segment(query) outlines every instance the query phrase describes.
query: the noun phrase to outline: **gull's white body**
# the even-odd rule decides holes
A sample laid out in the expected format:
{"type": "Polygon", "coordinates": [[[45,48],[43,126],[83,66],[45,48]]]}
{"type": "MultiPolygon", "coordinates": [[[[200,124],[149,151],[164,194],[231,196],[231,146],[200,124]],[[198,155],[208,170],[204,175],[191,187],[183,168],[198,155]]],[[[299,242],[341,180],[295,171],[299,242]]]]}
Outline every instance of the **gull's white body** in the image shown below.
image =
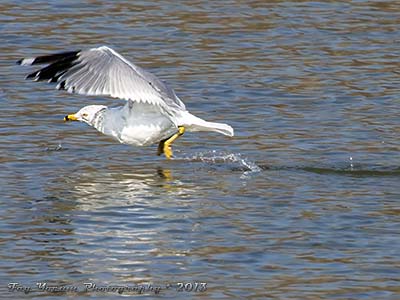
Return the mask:
{"type": "Polygon", "coordinates": [[[160,112],[158,108],[153,105],[140,103],[135,103],[129,100],[123,107],[111,108],[104,110],[102,120],[94,120],[94,122],[87,122],[101,132],[114,138],[122,143],[138,146],[144,146],[153,144],[165,139],[174,134],[177,130],[176,124],[169,118],[160,112]]]}
{"type": "Polygon", "coordinates": [[[87,95],[104,95],[127,100],[126,104],[112,109],[102,105],[91,105],[83,107],[75,116],[77,120],[85,122],[99,131],[114,138],[122,143],[139,146],[150,145],[165,139],[177,132],[179,126],[183,126],[186,131],[212,131],[233,137],[233,128],[225,124],[208,122],[189,113],[182,101],[178,98],[173,90],[155,76],[130,62],[113,50],[105,46],[82,51],[67,52],[34,58],[26,58],[19,61],[20,65],[49,64],[48,66],[27,76],[35,80],[45,80],[58,83],[58,89],[64,89],[69,92],[87,95]]]}
{"type": "Polygon", "coordinates": [[[167,138],[177,132],[179,126],[184,126],[187,131],[214,131],[229,135],[229,129],[228,125],[217,123],[207,122],[193,115],[186,111],[181,112],[172,117],[164,113],[156,106],[146,103],[138,103],[128,100],[124,106],[113,108],[109,108],[102,105],[91,105],[83,108],[74,115],[80,120],[95,128],[104,134],[112,137],[122,143],[138,146],[144,146],[153,144],[167,138]]]}

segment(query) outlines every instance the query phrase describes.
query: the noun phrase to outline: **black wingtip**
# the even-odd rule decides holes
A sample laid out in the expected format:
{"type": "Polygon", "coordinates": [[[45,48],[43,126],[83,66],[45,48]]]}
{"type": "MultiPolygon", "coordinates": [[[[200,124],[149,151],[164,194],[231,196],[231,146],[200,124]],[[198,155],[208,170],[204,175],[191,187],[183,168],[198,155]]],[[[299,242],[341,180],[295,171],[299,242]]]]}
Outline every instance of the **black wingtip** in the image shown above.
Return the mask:
{"type": "Polygon", "coordinates": [[[24,59],[20,59],[17,61],[16,62],[17,65],[21,65],[21,64],[23,60],[24,59]]]}
{"type": "Polygon", "coordinates": [[[66,84],[65,80],[61,82],[60,82],[58,86],[56,87],[60,90],[65,90],[65,84],[66,84]]]}
{"type": "Polygon", "coordinates": [[[35,72],[28,74],[25,78],[25,79],[29,79],[37,77],[40,73],[40,71],[35,71],[35,72]]]}

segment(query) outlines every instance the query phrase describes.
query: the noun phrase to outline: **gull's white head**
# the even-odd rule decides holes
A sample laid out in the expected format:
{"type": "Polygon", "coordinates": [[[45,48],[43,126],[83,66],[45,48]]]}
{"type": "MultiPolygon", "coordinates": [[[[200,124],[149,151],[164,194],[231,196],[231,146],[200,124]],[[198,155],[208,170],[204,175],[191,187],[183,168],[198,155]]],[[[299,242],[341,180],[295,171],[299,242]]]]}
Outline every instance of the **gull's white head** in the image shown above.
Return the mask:
{"type": "Polygon", "coordinates": [[[92,126],[94,125],[103,110],[107,109],[107,106],[101,105],[90,105],[84,107],[80,109],[77,113],[65,116],[64,121],[81,121],[86,123],[92,126]]]}

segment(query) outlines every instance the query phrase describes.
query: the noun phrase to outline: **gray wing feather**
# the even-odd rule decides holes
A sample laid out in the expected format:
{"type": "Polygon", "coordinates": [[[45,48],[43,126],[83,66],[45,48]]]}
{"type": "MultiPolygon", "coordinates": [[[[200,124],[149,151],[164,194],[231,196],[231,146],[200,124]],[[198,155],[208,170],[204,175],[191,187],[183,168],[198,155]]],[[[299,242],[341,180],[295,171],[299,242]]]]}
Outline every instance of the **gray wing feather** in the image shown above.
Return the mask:
{"type": "Polygon", "coordinates": [[[59,78],[59,81],[65,81],[65,89],[70,92],[89,95],[108,95],[112,97],[163,106],[166,104],[167,106],[178,107],[185,110],[185,106],[182,101],[178,98],[173,90],[155,76],[141,68],[131,63],[109,47],[103,46],[102,47],[90,49],[79,53],[78,63],[59,78]]]}

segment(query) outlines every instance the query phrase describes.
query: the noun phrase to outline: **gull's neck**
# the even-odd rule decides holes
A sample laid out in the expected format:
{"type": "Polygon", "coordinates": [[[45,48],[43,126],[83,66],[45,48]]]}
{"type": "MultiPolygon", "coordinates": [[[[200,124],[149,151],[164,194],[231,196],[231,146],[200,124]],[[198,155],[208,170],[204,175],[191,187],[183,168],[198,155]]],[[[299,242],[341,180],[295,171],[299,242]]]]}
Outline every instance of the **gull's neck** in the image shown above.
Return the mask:
{"type": "Polygon", "coordinates": [[[108,107],[105,107],[96,112],[91,120],[88,124],[91,126],[92,126],[98,130],[98,131],[103,132],[104,123],[103,121],[105,116],[106,110],[107,112],[108,107]]]}

